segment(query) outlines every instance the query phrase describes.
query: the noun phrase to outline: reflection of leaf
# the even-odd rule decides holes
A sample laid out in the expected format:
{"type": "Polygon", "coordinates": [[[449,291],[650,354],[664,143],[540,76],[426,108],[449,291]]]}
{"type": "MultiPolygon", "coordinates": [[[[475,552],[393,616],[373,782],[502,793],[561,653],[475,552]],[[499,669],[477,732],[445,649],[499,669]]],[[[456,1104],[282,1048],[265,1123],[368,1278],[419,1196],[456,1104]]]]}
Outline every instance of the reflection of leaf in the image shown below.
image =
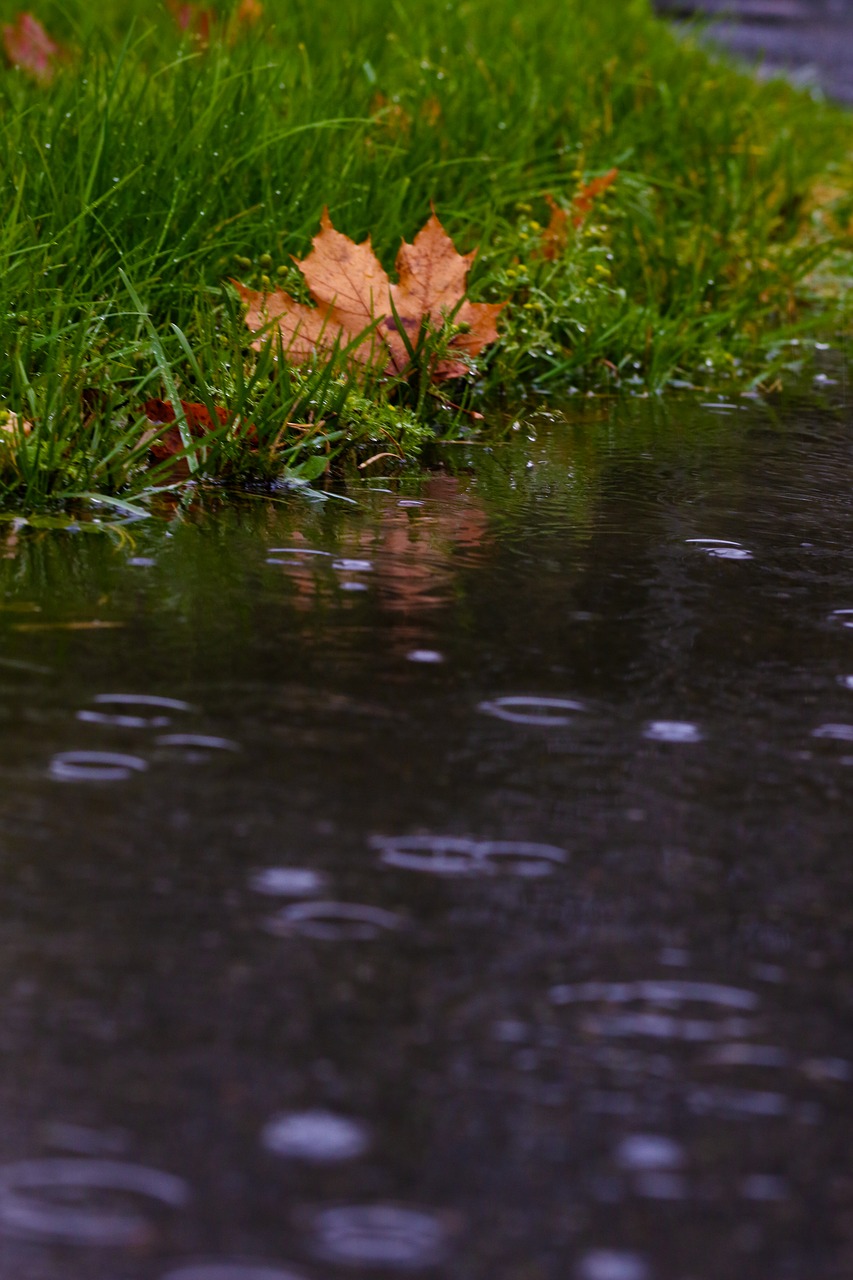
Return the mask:
{"type": "MultiPolygon", "coordinates": [[[[425,328],[438,333],[449,320],[460,327],[446,345],[447,356],[433,365],[429,375],[436,381],[469,373],[470,365],[463,357],[474,357],[497,338],[497,319],[504,305],[472,303],[465,297],[468,271],[476,251],[461,256],[434,213],[411,244],[402,244],[395,262],[399,281],[392,285],[368,240],[358,245],[334,228],[325,209],[319,234],[314,238],[312,252],[298,264],[317,307],[298,302],[282,291],[264,294],[234,282],[247,308],[245,323],[254,334],[272,325],[280,334],[285,352],[294,364],[306,363],[317,354],[328,354],[337,347],[349,347],[348,354],[356,361],[380,372],[402,374],[409,368],[412,352],[425,328]]],[[[260,350],[261,339],[252,344],[260,350]]]]}
{"type": "Polygon", "coordinates": [[[3,47],[8,60],[42,84],[48,84],[54,76],[61,49],[48,35],[40,23],[28,11],[19,14],[14,24],[4,25],[2,33],[3,47]]]}

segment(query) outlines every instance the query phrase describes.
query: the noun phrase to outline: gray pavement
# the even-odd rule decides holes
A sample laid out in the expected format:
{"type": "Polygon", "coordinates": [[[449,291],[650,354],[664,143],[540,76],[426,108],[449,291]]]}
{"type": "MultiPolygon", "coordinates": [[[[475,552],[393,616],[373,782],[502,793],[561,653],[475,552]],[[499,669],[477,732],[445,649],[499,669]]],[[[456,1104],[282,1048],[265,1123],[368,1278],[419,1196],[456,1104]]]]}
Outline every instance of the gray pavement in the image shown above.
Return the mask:
{"type": "Polygon", "coordinates": [[[696,19],[709,20],[704,38],[717,43],[757,64],[761,74],[785,74],[798,83],[818,87],[828,96],[853,105],[853,0],[685,0],[655,0],[658,11],[680,22],[696,19]]]}

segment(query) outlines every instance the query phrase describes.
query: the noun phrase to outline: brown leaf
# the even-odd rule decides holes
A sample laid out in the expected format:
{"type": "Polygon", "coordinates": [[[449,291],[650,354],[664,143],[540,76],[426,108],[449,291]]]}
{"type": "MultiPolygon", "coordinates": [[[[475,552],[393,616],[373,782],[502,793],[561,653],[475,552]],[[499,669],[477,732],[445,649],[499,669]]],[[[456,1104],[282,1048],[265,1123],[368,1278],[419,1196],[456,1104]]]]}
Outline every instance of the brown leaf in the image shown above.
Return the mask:
{"type": "MultiPolygon", "coordinates": [[[[474,357],[497,338],[497,319],[505,304],[474,304],[465,298],[468,271],[477,251],[460,255],[434,213],[411,244],[403,243],[397,257],[398,282],[392,286],[368,239],[359,246],[334,228],[325,209],[320,232],[313,240],[311,253],[297,264],[318,307],[309,307],[279,290],[265,295],[233,281],[247,307],[245,321],[252,334],[272,327],[278,329],[286,353],[294,364],[305,363],[314,356],[354,343],[350,355],[359,362],[387,373],[403,373],[411,362],[407,345],[415,347],[425,324],[437,332],[450,318],[465,328],[450,340],[449,349],[461,357],[437,361],[429,375],[436,381],[464,375],[471,370],[462,356],[474,357]]],[[[264,339],[257,339],[252,346],[260,350],[264,339]]]]}
{"type": "Polygon", "coordinates": [[[537,256],[552,261],[559,257],[567,242],[568,228],[568,215],[549,193],[544,197],[551,211],[550,220],[541,237],[537,256]]]}
{"type": "MultiPolygon", "coordinates": [[[[352,339],[390,312],[390,287],[388,277],[375,255],[369,239],[358,245],[333,227],[326,208],[321,217],[321,232],[312,241],[312,250],[307,258],[297,263],[315,300],[319,303],[333,336],[329,345],[333,345],[339,334],[348,334],[352,339]]],[[[357,359],[368,364],[383,363],[387,352],[383,350],[382,336],[373,332],[367,336],[354,352],[357,359]]]]}
{"type": "MultiPolygon", "coordinates": [[[[539,240],[538,248],[534,252],[532,256],[552,261],[559,257],[566,245],[568,237],[569,215],[557,202],[549,192],[544,196],[551,212],[550,219],[539,240]]],[[[572,200],[573,214],[570,224],[575,228],[580,228],[593,207],[595,199],[613,184],[618,174],[618,169],[614,168],[579,189],[572,200]]]]}
{"type": "Polygon", "coordinates": [[[593,207],[594,201],[598,197],[614,183],[618,175],[618,168],[612,168],[606,173],[594,179],[578,191],[572,201],[575,212],[573,219],[573,225],[577,227],[581,225],[593,207]]]}
{"type": "Polygon", "coordinates": [[[6,56],[12,65],[18,67],[40,83],[46,85],[53,79],[63,50],[47,34],[42,25],[27,11],[19,14],[14,24],[4,25],[2,33],[3,46],[6,56]]]}
{"type": "MultiPolygon", "coordinates": [[[[190,433],[193,437],[200,438],[228,422],[230,416],[224,408],[216,407],[218,422],[214,424],[205,405],[197,402],[188,402],[181,400],[180,404],[190,433]]],[[[184,445],[178,425],[164,432],[156,434],[149,442],[150,453],[158,460],[167,459],[183,451],[184,445]]],[[[177,421],[172,402],[153,398],[143,404],[142,411],[152,427],[177,421]]]]}
{"type": "Polygon", "coordinates": [[[168,0],[168,7],[179,29],[193,36],[203,44],[207,44],[210,38],[211,28],[216,19],[214,11],[197,3],[180,3],[180,0],[168,0]]]}
{"type": "Polygon", "coordinates": [[[261,0],[242,0],[235,11],[234,20],[237,25],[253,25],[262,18],[264,10],[261,0]]]}

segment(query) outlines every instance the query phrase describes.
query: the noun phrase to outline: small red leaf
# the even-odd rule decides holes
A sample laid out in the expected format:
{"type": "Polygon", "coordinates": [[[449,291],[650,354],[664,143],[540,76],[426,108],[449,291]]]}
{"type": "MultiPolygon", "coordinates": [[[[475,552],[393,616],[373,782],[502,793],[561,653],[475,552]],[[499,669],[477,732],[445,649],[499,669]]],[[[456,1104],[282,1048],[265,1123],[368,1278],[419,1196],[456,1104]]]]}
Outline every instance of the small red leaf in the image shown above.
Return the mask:
{"type": "MultiPolygon", "coordinates": [[[[214,424],[205,405],[198,402],[186,402],[181,399],[180,404],[191,435],[200,438],[228,423],[230,415],[224,408],[216,407],[218,422],[214,424]]],[[[158,460],[169,458],[182,451],[184,446],[179,427],[176,425],[150,441],[149,447],[151,454],[158,460]]],[[[143,404],[142,411],[152,426],[159,426],[176,421],[176,414],[171,402],[153,397],[143,404]]]]}
{"type": "Polygon", "coordinates": [[[591,210],[595,200],[614,183],[618,175],[618,168],[612,168],[606,173],[594,179],[588,184],[580,188],[573,200],[573,206],[576,212],[572,223],[577,227],[581,225],[591,210]]]}
{"type": "Polygon", "coordinates": [[[48,84],[53,78],[62,50],[48,35],[40,23],[28,11],[19,14],[14,24],[5,25],[2,32],[3,48],[10,63],[28,74],[42,84],[48,84]]]}

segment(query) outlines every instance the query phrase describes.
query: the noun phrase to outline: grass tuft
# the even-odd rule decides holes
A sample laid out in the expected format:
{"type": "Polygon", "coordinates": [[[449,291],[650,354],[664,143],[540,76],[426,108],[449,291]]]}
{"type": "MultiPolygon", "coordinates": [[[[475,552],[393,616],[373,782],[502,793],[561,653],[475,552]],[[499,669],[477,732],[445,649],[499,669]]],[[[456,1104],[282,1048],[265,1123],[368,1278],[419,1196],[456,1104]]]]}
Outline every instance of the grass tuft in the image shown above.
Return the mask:
{"type": "MultiPolygon", "coordinates": [[[[460,435],[521,387],[562,397],[572,391],[657,391],[672,385],[755,385],[779,364],[784,335],[830,334],[843,325],[853,213],[851,117],[781,82],[761,83],[672,34],[641,2],[593,5],[583,0],[526,0],[521,9],[509,0],[367,0],[350,7],[324,0],[269,0],[255,23],[238,25],[235,5],[221,4],[206,43],[178,28],[166,5],[137,8],[127,0],[54,5],[33,0],[33,12],[66,52],[50,85],[0,63],[0,502],[30,511],[84,492],[135,500],[169,482],[180,462],[187,477],[266,483],[317,478],[334,455],[348,449],[362,465],[381,452],[406,463],[437,436],[460,435]],[[289,370],[272,343],[255,354],[228,277],[262,288],[301,286],[291,256],[304,257],[326,204],[336,225],[357,241],[369,234],[383,262],[423,224],[432,202],[460,249],[481,248],[471,276],[474,298],[508,301],[499,342],[475,380],[439,398],[423,377],[408,385],[354,383],[342,357],[306,370],[289,370]],[[225,408],[228,422],[199,440],[178,408],[182,454],[151,467],[151,427],[141,408],[152,397],[225,408]],[[552,199],[567,212],[584,184],[616,167],[618,176],[553,258],[541,252],[552,199]]],[[[11,22],[17,6],[2,2],[0,22],[11,22]]]]}

